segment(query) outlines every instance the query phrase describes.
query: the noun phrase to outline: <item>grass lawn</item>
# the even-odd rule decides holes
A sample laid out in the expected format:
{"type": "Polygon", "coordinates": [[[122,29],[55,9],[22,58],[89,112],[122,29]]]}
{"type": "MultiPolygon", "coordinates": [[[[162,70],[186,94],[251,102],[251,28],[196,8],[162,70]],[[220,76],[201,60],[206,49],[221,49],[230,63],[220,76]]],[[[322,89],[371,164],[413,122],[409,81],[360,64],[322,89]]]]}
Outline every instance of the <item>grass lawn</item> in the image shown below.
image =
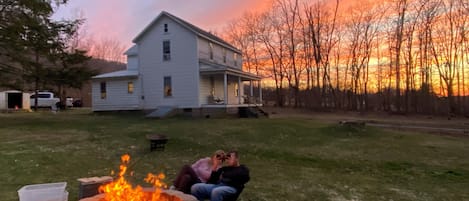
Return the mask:
{"type": "Polygon", "coordinates": [[[176,118],[160,120],[143,118],[139,113],[92,114],[87,110],[73,110],[54,114],[49,112],[0,114],[0,196],[2,201],[18,201],[17,190],[23,185],[67,181],[70,201],[77,201],[78,189],[77,178],[109,175],[112,170],[117,170],[121,154],[130,153],[133,173],[132,183],[144,185],[143,179],[148,172],[156,173],[163,172],[167,175],[166,183],[170,183],[181,166],[211,154],[216,149],[239,149],[241,156],[241,162],[250,168],[251,180],[241,195],[240,200],[264,201],[349,200],[405,200],[414,201],[469,200],[469,138],[381,130],[367,127],[358,129],[304,119],[196,119],[176,118]],[[170,138],[165,151],[149,152],[149,145],[144,136],[152,133],[166,133],[170,138]]]}

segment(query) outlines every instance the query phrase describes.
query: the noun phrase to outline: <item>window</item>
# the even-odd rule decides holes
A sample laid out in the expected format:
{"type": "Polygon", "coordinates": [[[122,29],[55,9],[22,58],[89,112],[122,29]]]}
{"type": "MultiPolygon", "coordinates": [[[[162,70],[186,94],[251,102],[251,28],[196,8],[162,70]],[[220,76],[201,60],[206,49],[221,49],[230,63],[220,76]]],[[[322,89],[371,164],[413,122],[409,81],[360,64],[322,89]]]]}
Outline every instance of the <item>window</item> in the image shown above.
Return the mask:
{"type": "Polygon", "coordinates": [[[234,53],[233,57],[234,61],[234,66],[237,66],[237,58],[238,60],[237,56],[238,57],[237,53],[234,53]]]}
{"type": "Polygon", "coordinates": [[[169,76],[165,77],[164,78],[164,95],[165,97],[169,97],[172,96],[172,90],[171,81],[171,77],[169,76]]]}
{"type": "MultiPolygon", "coordinates": [[[[44,98],[48,99],[49,98],[53,98],[51,94],[47,93],[38,93],[38,98],[44,98]]],[[[34,94],[29,97],[32,99],[33,99],[37,96],[34,94]]]]}
{"type": "Polygon", "coordinates": [[[106,91],[106,82],[101,82],[100,85],[101,99],[106,99],[106,94],[107,96],[106,91]]]}
{"type": "Polygon", "coordinates": [[[209,43],[209,55],[211,60],[213,60],[213,44],[211,43],[209,43]]]}
{"type": "Polygon", "coordinates": [[[131,94],[134,92],[134,86],[133,82],[128,82],[128,93],[131,94]]]}
{"type": "Polygon", "coordinates": [[[223,49],[223,62],[226,63],[227,52],[226,49],[223,49]]]}
{"type": "Polygon", "coordinates": [[[170,41],[163,41],[163,61],[168,61],[171,59],[170,52],[171,54],[170,47],[170,41]]]}
{"type": "Polygon", "coordinates": [[[168,24],[164,24],[164,33],[168,33],[168,24]]]}
{"type": "Polygon", "coordinates": [[[238,83],[235,83],[235,87],[234,85],[235,91],[235,96],[238,97],[239,95],[239,87],[238,83]]]}

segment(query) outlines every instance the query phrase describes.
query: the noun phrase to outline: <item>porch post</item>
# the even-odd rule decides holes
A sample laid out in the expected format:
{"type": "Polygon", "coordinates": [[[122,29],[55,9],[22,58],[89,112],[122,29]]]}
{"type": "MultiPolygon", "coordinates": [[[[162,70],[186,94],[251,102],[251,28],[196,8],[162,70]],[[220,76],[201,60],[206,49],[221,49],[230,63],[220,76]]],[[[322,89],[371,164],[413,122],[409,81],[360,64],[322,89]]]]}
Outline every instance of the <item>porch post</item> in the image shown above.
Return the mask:
{"type": "Polygon", "coordinates": [[[238,77],[238,87],[237,91],[238,89],[237,95],[238,93],[238,104],[241,104],[241,100],[242,96],[241,91],[241,77],[238,77]]]}
{"type": "Polygon", "coordinates": [[[253,97],[253,83],[251,79],[250,82],[250,97],[253,97]]]}
{"type": "Polygon", "coordinates": [[[261,80],[258,81],[259,93],[259,98],[261,105],[262,103],[262,91],[261,84],[261,80]]]}
{"type": "Polygon", "coordinates": [[[227,75],[225,71],[224,76],[224,104],[226,105],[228,104],[228,100],[227,97],[228,99],[227,86],[227,75]]]}

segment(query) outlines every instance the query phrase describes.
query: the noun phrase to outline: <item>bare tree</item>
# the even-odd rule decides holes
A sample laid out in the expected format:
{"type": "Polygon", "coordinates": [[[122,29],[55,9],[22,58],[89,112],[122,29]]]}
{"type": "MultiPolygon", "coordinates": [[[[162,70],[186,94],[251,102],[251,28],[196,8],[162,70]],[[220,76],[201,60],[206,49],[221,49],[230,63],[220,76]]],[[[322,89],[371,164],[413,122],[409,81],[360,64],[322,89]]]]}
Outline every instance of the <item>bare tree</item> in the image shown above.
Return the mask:
{"type": "Polygon", "coordinates": [[[435,37],[432,44],[432,50],[433,56],[440,78],[444,84],[443,88],[448,98],[448,112],[453,113],[459,113],[454,99],[454,87],[455,81],[458,82],[456,78],[458,67],[457,67],[460,59],[460,55],[462,47],[461,39],[463,35],[461,31],[462,26],[461,21],[462,15],[461,17],[462,12],[458,12],[458,0],[448,0],[448,2],[442,2],[443,9],[443,13],[441,13],[440,18],[441,22],[435,31],[435,37]]]}
{"type": "Polygon", "coordinates": [[[360,110],[367,110],[368,106],[368,89],[370,66],[370,60],[372,56],[372,50],[374,46],[374,40],[377,38],[380,25],[381,13],[383,12],[382,8],[371,4],[367,5],[361,3],[359,7],[354,7],[352,10],[352,16],[348,22],[347,31],[349,34],[349,52],[348,56],[350,60],[348,63],[351,75],[351,89],[354,97],[349,100],[352,108],[360,110]]]}
{"type": "MultiPolygon", "coordinates": [[[[412,7],[412,12],[408,12],[406,23],[406,26],[404,27],[403,36],[405,44],[405,50],[401,51],[404,56],[405,66],[405,82],[404,105],[404,109],[407,114],[409,111],[409,106],[411,101],[416,98],[411,99],[411,93],[414,94],[415,88],[415,69],[416,63],[414,60],[416,52],[414,49],[414,38],[415,32],[419,17],[421,13],[423,8],[426,5],[416,4],[410,4],[409,7],[412,7]]],[[[417,104],[416,104],[412,104],[414,109],[417,104]]]]}
{"type": "Polygon", "coordinates": [[[278,106],[284,106],[284,87],[283,83],[285,78],[285,57],[284,59],[285,52],[285,35],[281,27],[282,25],[281,20],[277,17],[275,8],[270,11],[263,14],[261,18],[261,22],[259,28],[259,34],[258,39],[263,45],[267,53],[270,60],[271,68],[271,77],[273,78],[275,85],[276,102],[278,106]]]}
{"type": "Polygon", "coordinates": [[[420,18],[418,25],[418,40],[419,56],[420,76],[420,90],[421,94],[420,99],[423,101],[419,101],[420,103],[421,111],[433,112],[433,102],[430,96],[433,89],[432,74],[431,44],[432,42],[432,32],[437,14],[437,10],[440,4],[440,0],[419,0],[418,4],[422,7],[420,18]]]}
{"type": "Polygon", "coordinates": [[[227,33],[225,37],[232,43],[241,49],[243,53],[243,64],[248,72],[254,71],[255,74],[259,74],[259,63],[258,57],[257,32],[257,21],[261,18],[257,14],[251,13],[245,13],[242,17],[229,23],[225,29],[227,33]]]}
{"type": "Polygon", "coordinates": [[[469,90],[467,85],[469,48],[468,34],[469,4],[464,0],[397,0],[374,3],[358,2],[355,8],[347,9],[347,12],[339,12],[339,1],[320,1],[276,0],[270,10],[261,14],[247,13],[229,25],[229,37],[231,41],[243,50],[245,65],[248,71],[272,78],[274,87],[277,105],[283,106],[286,102],[295,107],[331,107],[365,111],[371,108],[381,110],[403,112],[441,112],[440,105],[446,102],[451,113],[465,113],[464,106],[468,104],[465,97],[469,90]]]}
{"type": "Polygon", "coordinates": [[[105,60],[120,62],[125,62],[125,56],[123,55],[125,50],[125,47],[121,42],[114,38],[108,38],[104,37],[97,41],[93,41],[93,45],[90,48],[89,53],[92,57],[105,60]]]}
{"type": "Polygon", "coordinates": [[[395,78],[396,82],[395,86],[396,94],[396,110],[399,112],[401,109],[401,84],[400,86],[401,78],[401,51],[403,40],[403,36],[406,14],[408,5],[407,0],[397,0],[396,3],[397,17],[395,29],[395,43],[393,48],[394,50],[393,54],[394,52],[395,61],[394,59],[395,65],[395,70],[396,76],[395,78]]]}

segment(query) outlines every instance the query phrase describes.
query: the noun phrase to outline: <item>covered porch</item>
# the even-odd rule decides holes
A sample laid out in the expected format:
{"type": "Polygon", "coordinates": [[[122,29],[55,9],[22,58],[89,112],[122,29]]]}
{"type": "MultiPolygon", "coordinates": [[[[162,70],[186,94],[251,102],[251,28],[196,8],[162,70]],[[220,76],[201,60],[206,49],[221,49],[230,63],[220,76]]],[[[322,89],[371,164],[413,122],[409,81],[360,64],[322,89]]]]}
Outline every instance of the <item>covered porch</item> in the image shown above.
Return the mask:
{"type": "Polygon", "coordinates": [[[261,79],[259,76],[233,68],[221,66],[209,66],[205,65],[203,69],[201,66],[200,73],[200,79],[199,102],[201,103],[201,107],[208,108],[228,108],[249,107],[262,106],[262,92],[261,79]]]}

